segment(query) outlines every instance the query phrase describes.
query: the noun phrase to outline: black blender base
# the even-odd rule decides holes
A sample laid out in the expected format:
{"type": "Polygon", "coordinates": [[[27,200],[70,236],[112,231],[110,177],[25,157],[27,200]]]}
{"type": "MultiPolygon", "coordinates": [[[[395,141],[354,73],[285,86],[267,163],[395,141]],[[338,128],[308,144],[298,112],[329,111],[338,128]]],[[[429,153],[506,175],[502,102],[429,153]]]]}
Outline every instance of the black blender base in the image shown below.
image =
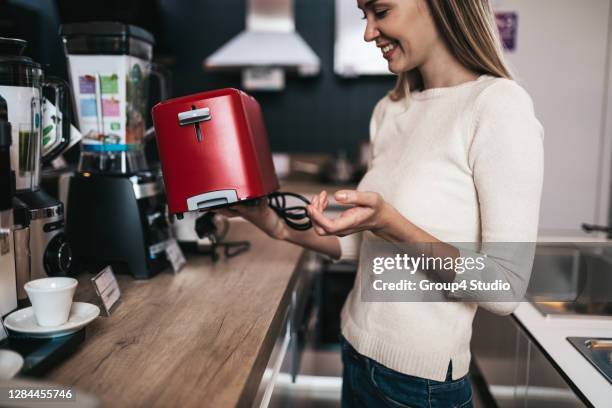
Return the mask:
{"type": "Polygon", "coordinates": [[[76,332],[64,336],[45,339],[25,337],[17,333],[11,332],[7,340],[0,342],[0,349],[7,349],[12,350],[20,354],[24,359],[24,366],[18,375],[34,377],[41,377],[51,369],[74,353],[85,339],[85,335],[86,327],[76,332]]]}

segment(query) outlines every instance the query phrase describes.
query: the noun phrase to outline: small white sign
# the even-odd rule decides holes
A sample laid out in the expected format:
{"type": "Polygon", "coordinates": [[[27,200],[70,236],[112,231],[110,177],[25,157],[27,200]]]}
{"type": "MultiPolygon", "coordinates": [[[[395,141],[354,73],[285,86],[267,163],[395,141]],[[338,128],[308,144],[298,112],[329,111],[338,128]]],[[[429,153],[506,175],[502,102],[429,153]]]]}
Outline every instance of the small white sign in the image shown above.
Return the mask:
{"type": "Polygon", "coordinates": [[[166,247],[166,252],[167,258],[171,264],[173,269],[174,273],[178,273],[181,269],[186,263],[186,260],[183,253],[176,240],[177,239],[171,238],[166,247]]]}
{"type": "Polygon", "coordinates": [[[0,319],[0,342],[4,340],[8,337],[8,334],[5,328],[1,316],[0,319]]]}
{"type": "Polygon", "coordinates": [[[96,275],[96,276],[91,279],[97,294],[100,299],[108,317],[111,313],[111,310],[120,299],[121,294],[119,286],[111,267],[108,266],[96,275]]]}

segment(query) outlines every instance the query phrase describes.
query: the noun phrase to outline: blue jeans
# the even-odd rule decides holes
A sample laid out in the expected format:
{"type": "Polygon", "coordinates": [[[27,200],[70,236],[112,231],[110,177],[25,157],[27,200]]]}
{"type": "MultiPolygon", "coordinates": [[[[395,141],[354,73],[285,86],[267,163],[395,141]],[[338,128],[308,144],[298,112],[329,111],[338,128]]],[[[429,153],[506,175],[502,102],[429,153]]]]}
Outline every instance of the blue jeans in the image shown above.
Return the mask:
{"type": "Polygon", "coordinates": [[[467,375],[457,380],[451,380],[452,367],[450,363],[445,382],[441,382],[402,374],[386,367],[369,358],[358,353],[343,337],[342,340],[343,378],[342,393],[342,408],[364,407],[371,408],[382,407],[405,408],[421,408],[472,407],[472,393],[470,381],[467,375]]]}

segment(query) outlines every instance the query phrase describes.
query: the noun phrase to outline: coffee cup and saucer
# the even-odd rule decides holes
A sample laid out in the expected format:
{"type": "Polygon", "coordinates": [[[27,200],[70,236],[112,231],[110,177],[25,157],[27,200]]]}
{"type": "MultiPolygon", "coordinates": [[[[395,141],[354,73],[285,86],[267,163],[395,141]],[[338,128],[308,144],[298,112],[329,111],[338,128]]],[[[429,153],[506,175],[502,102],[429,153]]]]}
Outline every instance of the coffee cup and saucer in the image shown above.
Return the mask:
{"type": "Polygon", "coordinates": [[[59,337],[79,331],[97,317],[101,311],[98,306],[88,303],[72,301],[78,282],[75,278],[63,277],[50,277],[27,282],[24,287],[32,306],[13,312],[4,319],[4,326],[11,331],[28,337],[39,338],[59,337]]]}

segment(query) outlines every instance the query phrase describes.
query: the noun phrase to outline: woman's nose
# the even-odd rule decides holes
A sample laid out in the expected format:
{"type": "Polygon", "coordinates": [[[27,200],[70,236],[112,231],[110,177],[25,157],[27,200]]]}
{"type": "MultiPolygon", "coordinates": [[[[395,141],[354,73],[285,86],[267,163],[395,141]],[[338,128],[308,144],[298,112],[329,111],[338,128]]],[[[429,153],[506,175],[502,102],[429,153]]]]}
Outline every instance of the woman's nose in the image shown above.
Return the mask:
{"type": "Polygon", "coordinates": [[[368,19],[365,30],[364,35],[364,40],[367,42],[375,41],[375,40],[380,34],[375,24],[368,19]]]}

